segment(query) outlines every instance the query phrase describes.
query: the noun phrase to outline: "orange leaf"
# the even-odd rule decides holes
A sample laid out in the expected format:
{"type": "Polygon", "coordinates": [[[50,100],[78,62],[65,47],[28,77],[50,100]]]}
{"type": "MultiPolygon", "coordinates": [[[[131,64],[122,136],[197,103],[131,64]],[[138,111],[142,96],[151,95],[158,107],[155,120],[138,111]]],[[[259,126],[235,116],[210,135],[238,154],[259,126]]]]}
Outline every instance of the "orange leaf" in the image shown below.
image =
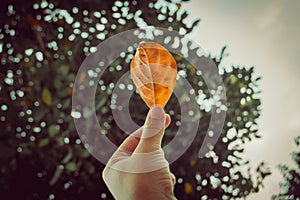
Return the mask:
{"type": "Polygon", "coordinates": [[[190,166],[193,167],[196,165],[197,161],[195,160],[191,160],[190,162],[190,166]]]}
{"type": "Polygon", "coordinates": [[[185,193],[187,194],[191,194],[193,191],[193,187],[191,183],[187,182],[186,184],[185,182],[184,189],[185,193]]]}
{"type": "Polygon", "coordinates": [[[68,89],[69,93],[72,94],[73,92],[73,88],[69,86],[68,89]]]}
{"type": "Polygon", "coordinates": [[[65,20],[64,19],[60,19],[55,22],[60,25],[61,25],[65,23],[65,20]]]}
{"type": "Polygon", "coordinates": [[[78,82],[81,83],[84,81],[86,77],[86,73],[85,72],[81,72],[79,75],[78,82]]]}
{"type": "Polygon", "coordinates": [[[176,83],[177,68],[175,60],[169,51],[165,48],[159,44],[152,42],[143,42],[139,44],[139,45],[136,53],[131,62],[130,67],[131,75],[134,83],[138,89],[141,97],[150,109],[155,105],[159,105],[164,107],[170,98],[176,83]]]}
{"type": "Polygon", "coordinates": [[[26,108],[29,104],[29,100],[28,99],[24,99],[21,103],[21,105],[25,106],[26,108]]]}

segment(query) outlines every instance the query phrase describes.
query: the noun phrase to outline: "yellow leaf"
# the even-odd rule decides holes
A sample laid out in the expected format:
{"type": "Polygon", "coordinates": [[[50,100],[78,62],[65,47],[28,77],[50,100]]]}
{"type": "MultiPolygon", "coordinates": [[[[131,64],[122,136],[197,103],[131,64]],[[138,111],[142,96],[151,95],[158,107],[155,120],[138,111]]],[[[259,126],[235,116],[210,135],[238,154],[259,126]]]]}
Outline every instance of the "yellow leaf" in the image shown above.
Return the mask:
{"type": "Polygon", "coordinates": [[[239,88],[242,88],[244,85],[241,81],[238,85],[239,88]]]}
{"type": "Polygon", "coordinates": [[[240,105],[241,108],[244,108],[252,104],[253,104],[253,100],[249,101],[240,105]]]}
{"type": "Polygon", "coordinates": [[[196,160],[191,160],[190,162],[190,166],[193,167],[196,165],[196,160]]]}
{"type": "Polygon", "coordinates": [[[83,72],[79,74],[78,82],[81,83],[85,80],[86,76],[86,74],[87,73],[83,72]]]}
{"type": "Polygon", "coordinates": [[[230,91],[228,91],[226,95],[228,99],[229,98],[232,96],[232,92],[230,91]]]}
{"type": "Polygon", "coordinates": [[[186,194],[190,194],[194,191],[193,190],[192,184],[187,182],[186,184],[185,182],[184,189],[184,190],[186,194]]]}
{"type": "Polygon", "coordinates": [[[192,65],[191,65],[187,67],[189,68],[188,69],[192,70],[191,71],[191,75],[193,75],[193,77],[196,73],[196,67],[192,65]]]}
{"type": "Polygon", "coordinates": [[[178,62],[179,61],[183,60],[183,57],[179,55],[176,55],[175,58],[178,62]]]}
{"type": "Polygon", "coordinates": [[[52,103],[52,98],[51,93],[47,88],[43,88],[42,93],[42,101],[48,106],[50,106],[52,103]]]}
{"type": "Polygon", "coordinates": [[[232,85],[236,83],[237,79],[238,80],[236,76],[232,75],[230,81],[230,82],[232,85]]]}
{"type": "Polygon", "coordinates": [[[188,98],[188,94],[185,92],[181,97],[179,101],[181,103],[188,101],[186,99],[188,98]]]}

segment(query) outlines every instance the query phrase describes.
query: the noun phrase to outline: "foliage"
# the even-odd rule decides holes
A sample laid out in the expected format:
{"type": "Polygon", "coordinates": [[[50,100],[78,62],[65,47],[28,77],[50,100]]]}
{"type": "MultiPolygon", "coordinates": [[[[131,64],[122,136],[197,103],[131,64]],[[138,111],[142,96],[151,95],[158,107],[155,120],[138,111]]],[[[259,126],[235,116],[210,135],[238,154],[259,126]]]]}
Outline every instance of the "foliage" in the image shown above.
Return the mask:
{"type": "MultiPolygon", "coordinates": [[[[0,23],[0,57],[1,61],[0,84],[0,126],[1,196],[9,194],[10,199],[54,199],[73,199],[100,198],[112,199],[101,178],[101,172],[104,166],[87,152],[77,135],[71,114],[71,95],[76,73],[82,61],[98,43],[124,30],[151,25],[167,28],[185,34],[190,33],[200,20],[196,20],[191,24],[186,23],[187,13],[181,6],[184,1],[173,2],[169,0],[129,1],[108,1],[38,0],[8,0],[1,1],[0,23]]],[[[196,92],[201,112],[201,117],[197,136],[193,143],[180,159],[173,163],[171,167],[178,180],[175,191],[178,199],[230,199],[245,197],[254,192],[258,192],[263,180],[269,173],[263,163],[257,169],[253,177],[247,161],[242,158],[243,144],[255,138],[259,138],[256,121],[260,114],[260,101],[257,95],[259,91],[257,83],[259,79],[253,76],[254,68],[238,66],[226,67],[230,70],[224,70],[221,65],[225,48],[219,57],[213,60],[219,67],[227,92],[227,115],[222,134],[215,147],[202,159],[196,158],[209,124],[211,107],[204,106],[213,99],[198,71],[181,56],[175,55],[179,69],[186,77],[196,92]]],[[[125,137],[114,121],[110,108],[111,91],[119,77],[129,70],[130,52],[117,59],[105,72],[104,79],[99,81],[96,96],[98,121],[105,129],[107,136],[116,143],[120,143],[125,137]]],[[[180,116],[178,100],[173,96],[165,108],[172,116],[172,123],[166,133],[164,144],[171,140],[178,129],[180,116]]],[[[139,124],[143,123],[147,108],[137,94],[129,101],[132,118],[139,124]]],[[[189,46],[188,53],[197,51],[189,46]]]]}
{"type": "MultiPolygon", "coordinates": [[[[297,153],[296,151],[292,153],[292,158],[296,165],[296,168],[291,168],[285,165],[280,165],[279,168],[281,171],[283,175],[284,180],[280,185],[283,191],[276,195],[272,195],[272,199],[276,200],[285,199],[292,199],[299,200],[300,198],[300,154],[299,150],[297,153]]],[[[295,138],[295,143],[299,148],[300,144],[300,136],[299,136],[295,138]]]]}

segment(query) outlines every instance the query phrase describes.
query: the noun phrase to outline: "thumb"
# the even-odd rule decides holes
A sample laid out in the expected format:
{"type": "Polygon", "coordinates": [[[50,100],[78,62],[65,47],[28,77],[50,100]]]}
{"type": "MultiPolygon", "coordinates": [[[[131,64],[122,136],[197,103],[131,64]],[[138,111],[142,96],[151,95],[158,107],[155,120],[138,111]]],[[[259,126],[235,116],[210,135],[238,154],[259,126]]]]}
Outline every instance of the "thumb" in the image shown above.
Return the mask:
{"type": "Polygon", "coordinates": [[[155,107],[151,108],[147,116],[146,121],[143,127],[143,129],[139,143],[136,148],[135,151],[137,153],[146,153],[156,151],[161,149],[161,144],[164,132],[165,127],[166,117],[165,113],[162,107],[160,106],[153,106],[155,107]]]}

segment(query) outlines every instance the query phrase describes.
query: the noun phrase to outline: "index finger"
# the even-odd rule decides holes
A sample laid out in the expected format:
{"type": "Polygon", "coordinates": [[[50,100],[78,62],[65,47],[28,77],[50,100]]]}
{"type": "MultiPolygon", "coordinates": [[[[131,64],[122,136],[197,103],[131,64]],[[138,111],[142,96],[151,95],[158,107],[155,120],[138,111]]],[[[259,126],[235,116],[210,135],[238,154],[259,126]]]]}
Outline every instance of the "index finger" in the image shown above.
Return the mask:
{"type": "MultiPolygon", "coordinates": [[[[135,131],[126,138],[119,147],[117,151],[119,150],[121,151],[125,151],[129,153],[132,153],[135,149],[137,146],[140,140],[143,129],[143,127],[141,127],[135,131]]],[[[171,121],[170,116],[171,115],[166,114],[166,119],[165,128],[169,126],[171,121]]]]}

